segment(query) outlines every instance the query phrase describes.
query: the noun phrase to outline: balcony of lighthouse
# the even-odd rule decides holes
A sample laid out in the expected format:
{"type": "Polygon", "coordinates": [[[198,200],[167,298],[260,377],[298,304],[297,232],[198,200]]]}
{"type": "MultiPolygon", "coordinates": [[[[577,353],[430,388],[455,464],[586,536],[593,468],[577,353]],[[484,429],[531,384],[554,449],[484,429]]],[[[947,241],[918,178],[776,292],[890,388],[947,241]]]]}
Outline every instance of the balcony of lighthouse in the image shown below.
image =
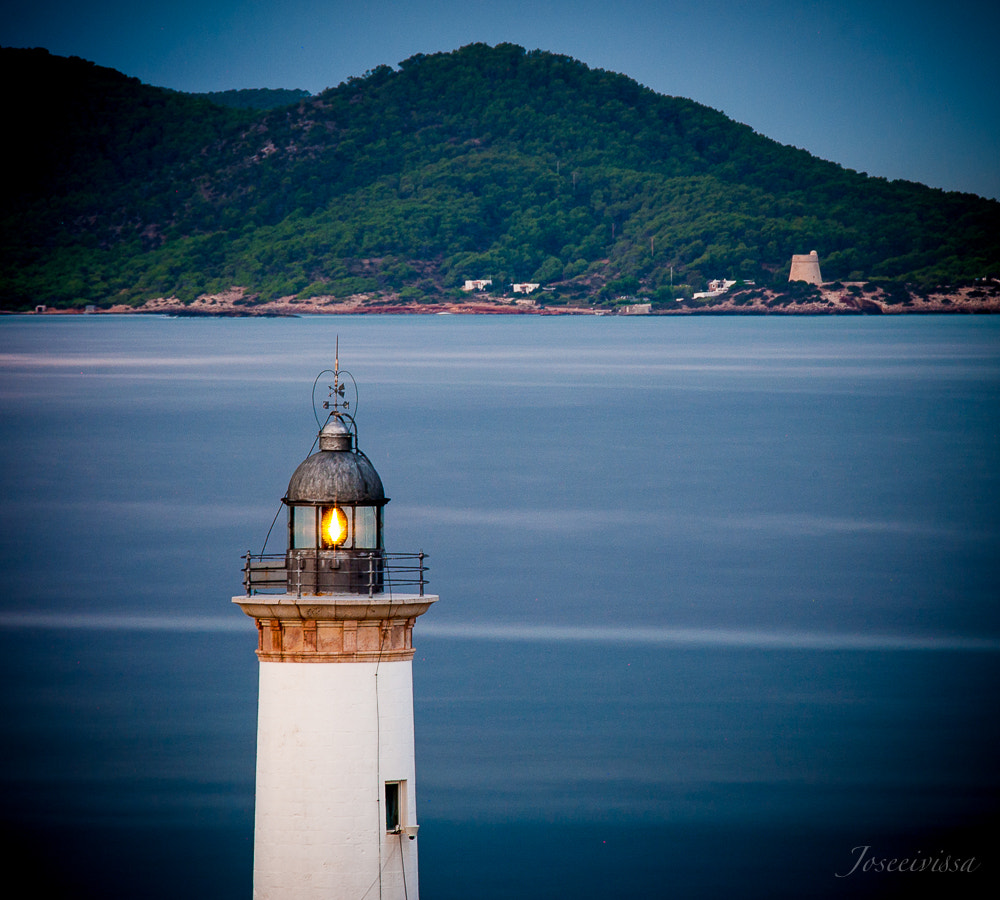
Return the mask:
{"type": "Polygon", "coordinates": [[[370,600],[387,591],[390,596],[398,592],[415,593],[422,598],[428,583],[425,553],[388,553],[380,550],[349,559],[349,584],[342,590],[331,590],[327,571],[337,569],[348,560],[329,556],[297,555],[289,557],[286,553],[244,555],[243,582],[247,598],[259,594],[301,597],[335,596],[354,597],[366,594],[370,600]]]}

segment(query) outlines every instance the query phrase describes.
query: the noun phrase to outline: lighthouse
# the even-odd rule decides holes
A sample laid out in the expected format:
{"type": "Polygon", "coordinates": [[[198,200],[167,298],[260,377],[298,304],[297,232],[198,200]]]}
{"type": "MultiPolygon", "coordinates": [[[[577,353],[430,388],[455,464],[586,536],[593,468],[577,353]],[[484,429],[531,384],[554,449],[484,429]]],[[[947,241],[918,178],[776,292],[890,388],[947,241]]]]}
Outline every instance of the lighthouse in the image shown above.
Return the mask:
{"type": "Polygon", "coordinates": [[[295,469],[282,502],[287,512],[287,546],[283,554],[246,554],[244,569],[245,594],[232,599],[257,623],[259,674],[253,893],[255,900],[417,900],[418,870],[412,675],[414,623],[438,598],[426,593],[424,553],[387,553],[384,548],[384,512],[387,501],[379,474],[358,445],[357,425],[345,397],[339,362],[332,374],[326,421],[319,421],[318,448],[295,469]]]}

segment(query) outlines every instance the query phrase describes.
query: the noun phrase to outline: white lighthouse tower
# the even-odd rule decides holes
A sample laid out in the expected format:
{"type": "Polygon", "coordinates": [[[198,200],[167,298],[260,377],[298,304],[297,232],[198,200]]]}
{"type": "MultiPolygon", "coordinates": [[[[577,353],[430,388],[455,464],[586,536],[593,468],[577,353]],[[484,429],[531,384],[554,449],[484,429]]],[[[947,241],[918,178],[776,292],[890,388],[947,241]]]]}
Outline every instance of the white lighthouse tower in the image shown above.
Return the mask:
{"type": "Polygon", "coordinates": [[[258,632],[259,682],[254,861],[254,900],[414,900],[418,899],[417,831],[412,687],[412,632],[416,619],[438,598],[424,593],[424,554],[385,554],[383,540],[383,512],[387,501],[379,474],[357,446],[357,428],[335,368],[328,416],[319,433],[319,450],[301,463],[292,476],[283,502],[288,512],[287,552],[272,556],[246,554],[245,595],[233,599],[256,623],[258,632]]]}

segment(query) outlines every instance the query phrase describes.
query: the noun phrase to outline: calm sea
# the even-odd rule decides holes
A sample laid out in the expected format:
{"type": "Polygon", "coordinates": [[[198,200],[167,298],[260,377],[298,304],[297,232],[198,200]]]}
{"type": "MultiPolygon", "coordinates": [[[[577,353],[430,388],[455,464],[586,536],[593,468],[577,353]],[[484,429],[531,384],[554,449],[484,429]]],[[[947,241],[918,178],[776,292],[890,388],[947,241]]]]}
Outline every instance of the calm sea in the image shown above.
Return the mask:
{"type": "MultiPolygon", "coordinates": [[[[78,316],[0,318],[0,552],[4,582],[0,612],[0,844],[9,871],[28,870],[36,892],[102,898],[250,897],[257,662],[253,624],[229,602],[240,589],[240,554],[261,549],[292,472],[314,441],[313,381],[335,356],[359,383],[359,441],[387,485],[387,548],[428,552],[433,590],[442,600],[416,627],[414,662],[421,890],[425,900],[573,897],[827,897],[911,895],[990,896],[997,883],[1000,721],[1000,317],[714,318],[361,317],[248,320],[78,316]],[[850,871],[861,852],[870,858],[975,859],[976,873],[850,871]]],[[[280,518],[267,549],[283,549],[280,518]]]]}

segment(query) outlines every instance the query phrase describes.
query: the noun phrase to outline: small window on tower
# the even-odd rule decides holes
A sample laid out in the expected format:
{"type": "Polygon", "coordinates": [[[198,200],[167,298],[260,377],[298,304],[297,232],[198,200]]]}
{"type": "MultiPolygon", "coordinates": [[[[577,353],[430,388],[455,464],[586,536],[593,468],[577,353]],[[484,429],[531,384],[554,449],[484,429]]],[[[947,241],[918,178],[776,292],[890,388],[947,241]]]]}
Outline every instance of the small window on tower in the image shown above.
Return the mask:
{"type": "Polygon", "coordinates": [[[400,831],[400,782],[385,782],[385,791],[386,832],[397,833],[400,831]]]}

